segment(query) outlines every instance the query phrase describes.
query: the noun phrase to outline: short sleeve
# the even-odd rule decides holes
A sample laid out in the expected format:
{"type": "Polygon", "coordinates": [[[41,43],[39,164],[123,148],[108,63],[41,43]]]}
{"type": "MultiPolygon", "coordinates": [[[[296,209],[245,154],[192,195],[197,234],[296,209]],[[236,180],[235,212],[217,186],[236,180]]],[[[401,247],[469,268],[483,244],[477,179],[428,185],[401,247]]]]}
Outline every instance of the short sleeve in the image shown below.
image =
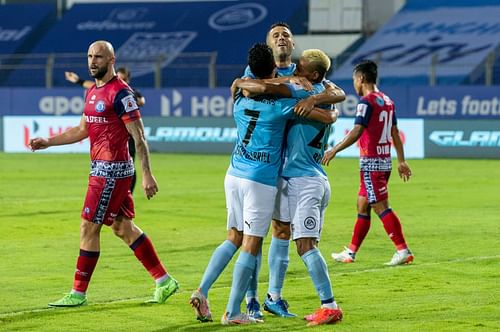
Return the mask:
{"type": "Polygon", "coordinates": [[[256,78],[254,74],[252,72],[249,66],[247,64],[247,68],[246,66],[243,76],[243,78],[248,77],[254,79],[256,78]]]}
{"type": "Polygon", "coordinates": [[[140,113],[134,93],[128,89],[123,89],[118,92],[115,97],[114,102],[114,110],[118,117],[122,118],[122,120],[126,123],[134,121],[140,117],[140,113]]]}
{"type": "Polygon", "coordinates": [[[287,86],[291,92],[291,97],[295,98],[304,99],[310,96],[311,96],[312,93],[311,92],[304,89],[300,84],[290,83],[286,83],[287,86]]]}
{"type": "Polygon", "coordinates": [[[295,98],[282,98],[284,99],[280,99],[281,109],[283,114],[285,118],[290,119],[294,117],[295,116],[294,109],[295,106],[299,100],[295,98]]]}
{"type": "Polygon", "coordinates": [[[372,107],[368,101],[364,99],[361,99],[357,106],[355,118],[355,124],[358,124],[367,127],[372,113],[372,107]]]}

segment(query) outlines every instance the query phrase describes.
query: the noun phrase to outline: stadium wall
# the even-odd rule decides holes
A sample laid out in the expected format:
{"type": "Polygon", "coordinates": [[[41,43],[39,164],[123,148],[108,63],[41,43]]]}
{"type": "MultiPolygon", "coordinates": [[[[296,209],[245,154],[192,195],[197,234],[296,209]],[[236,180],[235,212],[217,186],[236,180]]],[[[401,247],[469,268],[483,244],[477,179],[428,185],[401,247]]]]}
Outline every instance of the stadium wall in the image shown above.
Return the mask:
{"type": "MultiPolygon", "coordinates": [[[[454,158],[500,158],[500,100],[497,89],[480,86],[468,87],[392,87],[384,90],[396,101],[400,129],[403,136],[406,155],[410,158],[439,157],[454,158]]],[[[148,104],[142,110],[148,140],[153,151],[162,152],[215,153],[231,153],[236,135],[232,114],[232,102],[228,89],[180,88],[176,89],[143,89],[148,104]]],[[[0,147],[6,152],[28,152],[27,143],[31,137],[55,135],[77,124],[83,109],[83,93],[81,89],[10,88],[0,90],[0,94],[5,106],[0,112],[2,119],[0,129],[0,147]]],[[[331,130],[330,143],[338,142],[352,127],[358,98],[348,86],[346,101],[338,106],[342,116],[331,130]]],[[[53,148],[46,152],[88,152],[88,141],[70,146],[53,148]]],[[[341,156],[354,157],[359,154],[355,146],[342,152],[341,156]]]]}

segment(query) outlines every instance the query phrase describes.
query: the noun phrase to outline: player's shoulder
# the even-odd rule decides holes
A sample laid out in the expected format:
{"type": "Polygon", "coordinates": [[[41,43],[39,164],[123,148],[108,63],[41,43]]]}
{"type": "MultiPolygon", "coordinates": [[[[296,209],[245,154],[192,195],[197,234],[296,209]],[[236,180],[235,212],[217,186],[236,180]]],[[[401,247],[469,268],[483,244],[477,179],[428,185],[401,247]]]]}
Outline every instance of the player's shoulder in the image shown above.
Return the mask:
{"type": "Polygon", "coordinates": [[[369,97],[370,104],[376,107],[380,107],[383,108],[387,106],[392,106],[394,103],[390,97],[384,93],[380,91],[375,91],[366,96],[369,97]]]}
{"type": "Polygon", "coordinates": [[[388,105],[394,104],[394,102],[388,95],[381,91],[379,91],[380,97],[384,100],[386,104],[390,104],[388,105]]]}
{"type": "Polygon", "coordinates": [[[111,80],[107,82],[105,86],[107,90],[111,90],[117,92],[121,91],[122,90],[127,90],[131,92],[129,93],[132,93],[132,89],[130,87],[127,83],[120,79],[116,76],[114,76],[111,80]]]}
{"type": "Polygon", "coordinates": [[[294,97],[278,97],[277,96],[276,101],[281,107],[286,106],[295,105],[299,100],[300,102],[301,98],[297,96],[292,96],[294,97]]]}

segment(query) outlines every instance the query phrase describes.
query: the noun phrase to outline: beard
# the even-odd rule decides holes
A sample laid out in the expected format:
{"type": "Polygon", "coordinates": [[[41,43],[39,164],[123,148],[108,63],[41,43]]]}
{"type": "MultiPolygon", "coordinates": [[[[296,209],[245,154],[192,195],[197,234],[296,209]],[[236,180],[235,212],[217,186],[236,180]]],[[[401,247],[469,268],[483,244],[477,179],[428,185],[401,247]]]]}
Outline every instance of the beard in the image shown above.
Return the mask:
{"type": "Polygon", "coordinates": [[[290,48],[286,47],[278,47],[275,54],[275,58],[279,59],[281,61],[285,61],[290,57],[292,53],[290,48]]]}
{"type": "Polygon", "coordinates": [[[107,66],[105,67],[97,68],[97,70],[93,75],[91,70],[89,70],[90,75],[94,78],[99,80],[103,78],[106,74],[108,70],[107,66]]]}

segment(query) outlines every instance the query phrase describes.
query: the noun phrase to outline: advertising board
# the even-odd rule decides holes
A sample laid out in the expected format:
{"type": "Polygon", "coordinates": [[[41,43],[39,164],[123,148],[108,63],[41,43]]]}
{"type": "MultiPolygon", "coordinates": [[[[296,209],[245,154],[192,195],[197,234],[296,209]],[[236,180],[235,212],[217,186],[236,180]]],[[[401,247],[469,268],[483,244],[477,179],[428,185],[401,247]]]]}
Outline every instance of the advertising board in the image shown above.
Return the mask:
{"type": "Polygon", "coordinates": [[[435,121],[429,120],[425,122],[425,157],[450,158],[483,158],[500,159],[500,121],[445,121],[435,121]]]}

